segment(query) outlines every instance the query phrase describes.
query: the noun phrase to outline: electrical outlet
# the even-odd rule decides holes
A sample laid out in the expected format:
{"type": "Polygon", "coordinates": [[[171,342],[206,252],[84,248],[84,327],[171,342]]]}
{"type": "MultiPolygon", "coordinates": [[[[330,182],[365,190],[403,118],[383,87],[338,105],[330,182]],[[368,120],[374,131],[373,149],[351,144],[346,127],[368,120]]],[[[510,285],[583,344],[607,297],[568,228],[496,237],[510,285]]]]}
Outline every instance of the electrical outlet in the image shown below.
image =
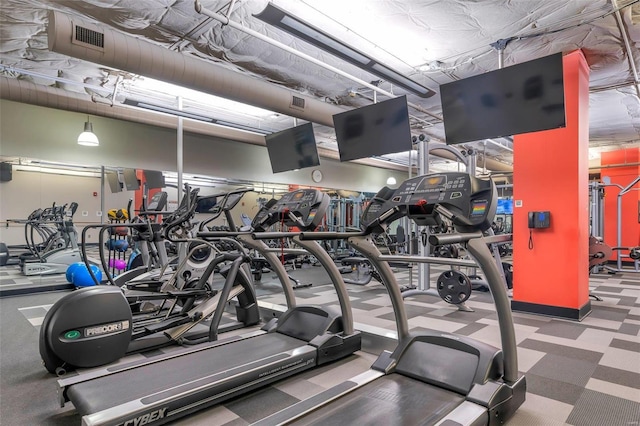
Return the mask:
{"type": "Polygon", "coordinates": [[[82,211],[82,216],[84,217],[88,217],[89,213],[88,211],[82,211]]]}
{"type": "Polygon", "coordinates": [[[97,211],[96,214],[97,217],[102,217],[102,211],[97,211]]]}

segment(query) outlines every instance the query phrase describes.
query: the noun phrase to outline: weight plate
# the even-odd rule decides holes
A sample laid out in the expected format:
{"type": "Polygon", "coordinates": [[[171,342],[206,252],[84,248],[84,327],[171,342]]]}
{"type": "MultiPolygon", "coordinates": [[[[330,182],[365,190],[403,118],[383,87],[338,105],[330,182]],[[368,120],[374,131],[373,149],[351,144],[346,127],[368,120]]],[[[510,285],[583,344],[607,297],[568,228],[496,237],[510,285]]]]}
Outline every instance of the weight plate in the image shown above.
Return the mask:
{"type": "Polygon", "coordinates": [[[472,288],[470,279],[464,274],[457,271],[450,270],[442,273],[437,280],[437,290],[439,295],[445,302],[456,305],[465,302],[470,297],[472,288]]]}

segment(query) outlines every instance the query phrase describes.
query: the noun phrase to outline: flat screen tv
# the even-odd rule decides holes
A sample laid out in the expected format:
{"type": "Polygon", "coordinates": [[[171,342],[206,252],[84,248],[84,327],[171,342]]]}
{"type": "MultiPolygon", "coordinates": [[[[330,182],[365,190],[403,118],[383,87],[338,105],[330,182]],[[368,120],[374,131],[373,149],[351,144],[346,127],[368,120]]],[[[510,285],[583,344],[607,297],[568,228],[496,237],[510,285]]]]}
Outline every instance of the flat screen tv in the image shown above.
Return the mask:
{"type": "Polygon", "coordinates": [[[497,201],[497,205],[496,214],[505,214],[512,215],[513,213],[513,200],[511,199],[498,199],[497,201]]]}
{"type": "Polygon", "coordinates": [[[307,123],[292,128],[270,134],[265,136],[266,144],[273,173],[288,171],[317,166],[320,164],[312,123],[307,123]]]}
{"type": "Polygon", "coordinates": [[[119,182],[118,172],[114,170],[108,170],[110,171],[106,171],[106,178],[108,182],[110,189],[112,193],[117,193],[122,191],[122,187],[120,181],[119,182]]]}
{"type": "Polygon", "coordinates": [[[164,177],[161,171],[149,170],[145,170],[143,171],[147,188],[150,189],[163,188],[166,186],[164,177]]]}
{"type": "Polygon", "coordinates": [[[125,186],[128,191],[137,190],[140,188],[140,183],[136,175],[136,169],[124,169],[123,174],[125,186]]]}
{"type": "Polygon", "coordinates": [[[410,151],[412,147],[407,101],[405,96],[401,96],[334,115],[333,119],[339,152],[340,162],[400,152],[410,151]]]}
{"type": "Polygon", "coordinates": [[[446,144],[454,144],[491,138],[565,127],[565,116],[562,53],[551,55],[439,86],[443,113],[446,144]]]}

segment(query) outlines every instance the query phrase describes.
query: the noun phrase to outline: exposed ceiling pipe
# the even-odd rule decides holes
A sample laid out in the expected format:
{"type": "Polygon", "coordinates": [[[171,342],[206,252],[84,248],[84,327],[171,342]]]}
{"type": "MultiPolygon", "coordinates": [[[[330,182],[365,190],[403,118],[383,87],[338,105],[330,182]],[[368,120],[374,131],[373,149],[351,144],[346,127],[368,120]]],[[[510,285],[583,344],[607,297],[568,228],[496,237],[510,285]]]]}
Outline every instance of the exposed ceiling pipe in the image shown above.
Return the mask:
{"type": "MultiPolygon", "coordinates": [[[[161,46],[74,18],[57,11],[51,11],[49,15],[48,36],[49,49],[55,52],[120,70],[142,75],[243,103],[282,113],[290,116],[333,127],[333,115],[345,111],[341,108],[264,81],[229,70],[219,65],[173,51],[161,46]],[[90,46],[85,43],[75,41],[74,26],[79,26],[101,36],[103,40],[103,47],[90,46]]],[[[357,160],[357,163],[400,170],[392,164],[372,159],[357,160]]],[[[504,171],[504,164],[495,161],[498,171],[504,171]]],[[[338,154],[333,152],[326,157],[335,158],[338,154]]],[[[488,160],[487,167],[491,168],[491,164],[488,160]]]]}
{"type": "Polygon", "coordinates": [[[620,13],[616,0],[611,0],[612,5],[614,10],[614,14],[619,29],[621,33],[627,56],[628,61],[633,75],[634,83],[634,87],[636,91],[638,98],[640,98],[640,89],[639,85],[640,83],[634,57],[632,51],[627,32],[622,19],[620,13]]]}
{"type": "MultiPolygon", "coordinates": [[[[484,156],[478,151],[477,155],[483,157],[482,159],[487,169],[492,171],[499,172],[505,172],[509,173],[513,172],[513,168],[508,165],[492,159],[488,158],[484,156]]],[[[439,157],[444,158],[455,161],[459,161],[459,159],[453,154],[447,151],[440,149],[435,148],[430,151],[430,155],[436,155],[439,157]]]]}
{"type": "MultiPolygon", "coordinates": [[[[340,108],[263,81],[234,72],[215,64],[209,63],[106,28],[99,28],[53,10],[50,14],[49,28],[49,49],[55,52],[137,74],[143,75],[244,103],[280,112],[284,114],[333,127],[332,115],[345,111],[340,108]],[[101,33],[104,38],[104,48],[100,50],[72,42],[74,38],[73,24],[101,33]],[[304,109],[292,107],[293,97],[304,98],[304,109]]],[[[486,158],[486,167],[492,171],[512,172],[510,165],[486,158]]],[[[402,166],[398,166],[373,159],[357,160],[357,163],[392,169],[402,170],[402,166]]],[[[244,142],[263,144],[263,139],[259,136],[261,142],[256,142],[255,136],[247,137],[245,132],[234,132],[243,134],[237,138],[230,136],[220,136],[244,142]]],[[[330,150],[321,150],[321,154],[329,158],[338,159],[337,152],[330,150]]],[[[454,160],[453,156],[449,156],[440,150],[438,156],[454,160]]],[[[127,113],[118,118],[127,120],[131,110],[127,113]]],[[[112,116],[105,111],[105,116],[112,116]]]]}
{"type": "MultiPolygon", "coordinates": [[[[491,171],[500,172],[512,173],[514,171],[512,166],[496,160],[486,157],[485,155],[478,152],[478,156],[481,156],[486,169],[491,171]]],[[[444,150],[434,148],[430,154],[436,156],[449,160],[458,161],[456,156],[444,150]]],[[[446,142],[440,138],[429,133],[424,133],[427,134],[432,141],[435,141],[446,145],[446,142]]],[[[504,146],[500,145],[502,148],[506,148],[504,146]]]]}
{"type": "Polygon", "coordinates": [[[492,144],[506,150],[513,152],[515,151],[510,147],[499,143],[492,139],[488,139],[490,138],[484,140],[487,142],[492,143],[492,144]]]}
{"type": "Polygon", "coordinates": [[[634,163],[629,163],[611,164],[595,166],[589,167],[589,170],[596,170],[612,168],[618,168],[627,167],[640,166],[640,162],[632,162],[634,163]]]}
{"type": "MultiPolygon", "coordinates": [[[[287,52],[295,55],[355,82],[362,86],[366,87],[373,90],[374,96],[378,93],[382,94],[390,98],[396,97],[396,95],[370,83],[356,77],[311,56],[292,48],[278,41],[266,36],[239,23],[232,21],[226,16],[216,12],[207,9],[202,6],[199,0],[195,0],[195,11],[214,19],[226,25],[266,42],[287,52]]],[[[409,106],[440,121],[444,121],[442,117],[427,110],[421,106],[408,101],[409,106]]]]}
{"type": "Polygon", "coordinates": [[[70,17],[57,11],[49,12],[48,41],[49,50],[62,54],[132,73],[142,75],[196,90],[332,127],[333,123],[332,115],[345,111],[342,108],[267,82],[225,68],[198,58],[180,53],[138,38],[131,37],[117,31],[87,23],[79,19],[70,17]],[[76,39],[75,27],[81,27],[81,31],[91,35],[89,40],[102,39],[101,47],[76,39]]]}

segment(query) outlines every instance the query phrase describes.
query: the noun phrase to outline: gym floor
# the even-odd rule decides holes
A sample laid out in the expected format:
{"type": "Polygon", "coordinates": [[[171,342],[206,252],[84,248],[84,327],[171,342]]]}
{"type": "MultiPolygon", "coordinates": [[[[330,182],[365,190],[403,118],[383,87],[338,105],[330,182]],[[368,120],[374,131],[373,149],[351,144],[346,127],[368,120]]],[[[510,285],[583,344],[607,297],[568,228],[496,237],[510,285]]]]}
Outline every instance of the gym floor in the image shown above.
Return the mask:
{"type": "MultiPolygon", "coordinates": [[[[514,312],[520,371],[527,375],[527,400],[508,424],[513,425],[564,425],[625,426],[640,425],[640,274],[621,273],[614,275],[591,275],[590,280],[591,291],[602,297],[603,301],[592,301],[592,312],[581,322],[514,312]]],[[[38,350],[38,333],[41,322],[48,308],[66,291],[0,298],[0,425],[80,425],[80,419],[71,405],[61,408],[57,404],[55,377],[47,373],[41,365],[38,350]]],[[[307,372],[176,422],[182,425],[246,425],[367,369],[376,356],[362,351],[339,362],[307,372]]],[[[404,300],[411,330],[430,328],[466,335],[499,347],[499,338],[495,312],[488,293],[474,292],[467,304],[475,312],[461,312],[435,296],[421,295],[404,300]]],[[[355,320],[360,328],[375,329],[381,333],[395,331],[393,312],[383,286],[374,280],[365,286],[349,285],[355,320]]],[[[323,268],[308,267],[291,272],[303,282],[312,282],[313,286],[296,290],[299,304],[337,305],[335,294],[323,268]]],[[[265,274],[257,289],[260,301],[282,305],[284,298],[271,274],[265,274]]],[[[0,284],[17,283],[28,284],[29,279],[20,275],[16,267],[0,267],[0,284]]],[[[153,357],[162,352],[182,350],[174,347],[131,356],[136,357],[153,357]]],[[[32,279],[44,283],[64,282],[64,275],[32,279]]],[[[400,285],[409,284],[410,276],[407,270],[397,270],[400,285]]],[[[434,266],[430,269],[434,280],[442,270],[434,266]]]]}

